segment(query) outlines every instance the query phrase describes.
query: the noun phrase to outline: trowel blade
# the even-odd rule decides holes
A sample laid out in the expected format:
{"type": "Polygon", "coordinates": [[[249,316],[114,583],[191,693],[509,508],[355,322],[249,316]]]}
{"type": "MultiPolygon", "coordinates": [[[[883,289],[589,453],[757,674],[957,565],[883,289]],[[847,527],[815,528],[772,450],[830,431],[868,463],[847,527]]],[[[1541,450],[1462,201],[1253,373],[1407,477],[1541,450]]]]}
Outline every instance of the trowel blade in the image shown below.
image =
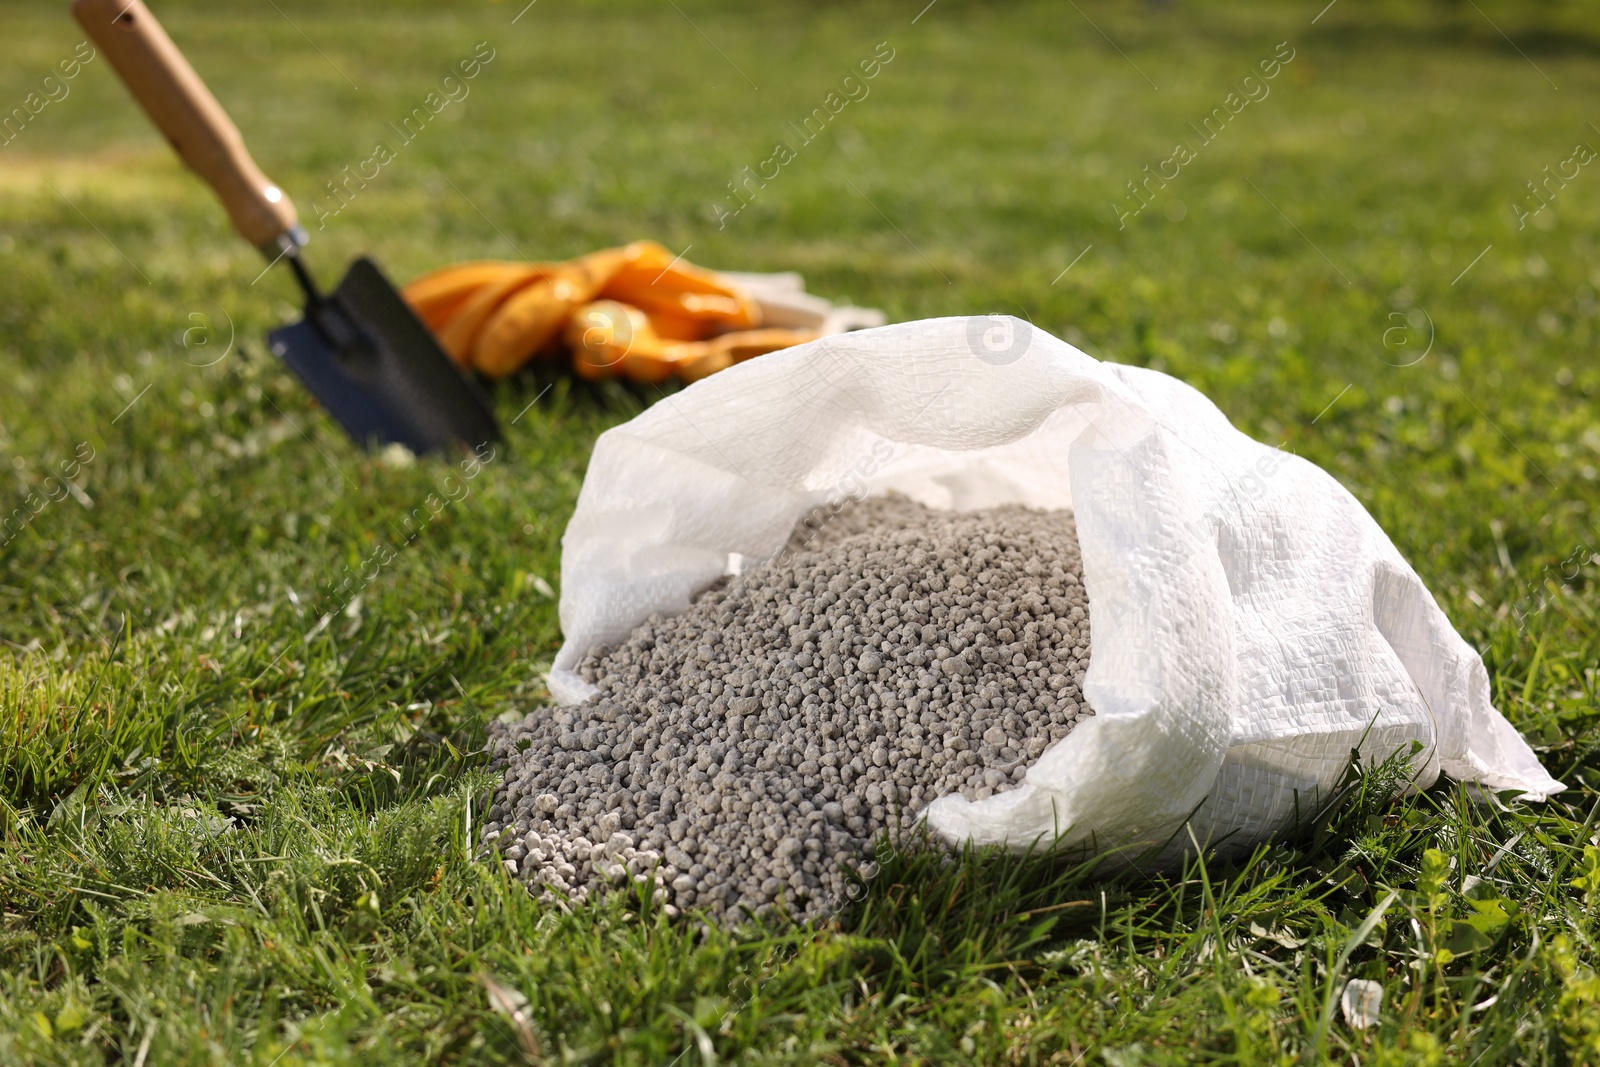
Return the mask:
{"type": "Polygon", "coordinates": [[[269,344],[356,442],[369,449],[397,442],[419,455],[459,444],[470,449],[502,439],[494,415],[476,384],[453,363],[389,281],[369,258],[357,258],[337,288],[319,307],[308,307],[306,318],[270,333],[269,344]]]}

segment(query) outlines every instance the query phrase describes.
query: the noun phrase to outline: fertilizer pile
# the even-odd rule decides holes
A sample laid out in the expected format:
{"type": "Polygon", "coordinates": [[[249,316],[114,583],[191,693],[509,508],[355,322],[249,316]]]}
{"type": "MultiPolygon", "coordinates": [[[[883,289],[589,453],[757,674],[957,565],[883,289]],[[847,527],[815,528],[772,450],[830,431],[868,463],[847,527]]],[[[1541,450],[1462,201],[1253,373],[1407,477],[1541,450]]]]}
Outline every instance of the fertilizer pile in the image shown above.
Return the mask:
{"type": "Polygon", "coordinates": [[[580,899],[608,885],[653,884],[672,914],[697,908],[729,926],[779,903],[798,920],[826,915],[845,900],[848,865],[870,876],[872,848],[881,834],[904,839],[927,804],[948,792],[979,800],[1014,787],[1041,753],[1091,714],[1080,689],[1089,658],[1088,606],[1072,514],[1007,507],[961,514],[933,510],[890,496],[807,516],[781,555],[705,592],[680,616],[652,616],[622,644],[586,658],[579,672],[600,691],[583,705],[534,711],[519,723],[496,726],[490,743],[503,779],[483,832],[534,891],[580,899]]]}

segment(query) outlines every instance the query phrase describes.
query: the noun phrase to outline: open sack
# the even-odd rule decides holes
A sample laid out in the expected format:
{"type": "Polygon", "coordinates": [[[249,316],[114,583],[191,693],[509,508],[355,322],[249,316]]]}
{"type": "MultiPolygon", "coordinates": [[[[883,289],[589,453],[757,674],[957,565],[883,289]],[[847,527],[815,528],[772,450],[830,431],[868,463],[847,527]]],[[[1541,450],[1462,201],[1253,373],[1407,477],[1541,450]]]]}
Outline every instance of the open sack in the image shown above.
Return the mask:
{"type": "Polygon", "coordinates": [[[1330,795],[1356,747],[1372,763],[1420,741],[1416,785],[1427,786],[1441,773],[1538,800],[1561,788],[1490,701],[1487,671],[1377,524],[1336,480],[1313,464],[1245,437],[1199,392],[1162,373],[1098,361],[1017,319],[988,316],[925,320],[834,336],[744,363],[695,384],[599,438],[564,542],[560,615],[566,637],[548,680],[558,702],[578,703],[593,691],[572,669],[590,649],[618,642],[651,613],[675,614],[721,575],[779,553],[800,516],[817,506],[895,489],[929,506],[964,510],[1010,503],[1075,512],[1090,603],[1091,663],[1082,689],[1096,715],[1046,751],[1018,788],[977,802],[946,795],[926,811],[931,828],[950,840],[1027,847],[1041,840],[1103,848],[1160,844],[1190,819],[1199,840],[1246,845],[1289,827],[1330,795]]]}

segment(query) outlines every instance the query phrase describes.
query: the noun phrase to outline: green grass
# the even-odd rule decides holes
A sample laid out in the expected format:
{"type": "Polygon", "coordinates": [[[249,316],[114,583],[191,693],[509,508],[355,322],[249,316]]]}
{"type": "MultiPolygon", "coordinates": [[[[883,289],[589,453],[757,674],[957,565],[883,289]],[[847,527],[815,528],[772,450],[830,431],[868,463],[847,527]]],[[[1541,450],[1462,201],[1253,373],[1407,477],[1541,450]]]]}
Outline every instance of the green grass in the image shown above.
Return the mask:
{"type": "MultiPolygon", "coordinates": [[[[159,12],[241,126],[259,161],[313,220],[312,266],[327,280],[363,250],[401,279],[459,258],[564,256],[648,236],[713,267],[803,270],[814,292],[883,307],[895,318],[1010,310],[1100,356],[1164,369],[1206,391],[1243,430],[1319,462],[1380,520],[1490,667],[1496,702],[1572,789],[1543,806],[1475,804],[1458,784],[1391,801],[1394,768],[1364,778],[1295,840],[1162,876],[1104,875],[1057,858],[891,856],[856,908],[825,928],[699,934],[621,898],[567,912],[537,904],[495,867],[470,860],[465,835],[491,784],[479,751],[487,721],[546,700],[540,677],[556,647],[559,543],[594,437],[654,400],[654,392],[557,385],[510,428],[510,444],[408,545],[400,524],[450,473],[442,464],[395,467],[354,451],[262,349],[263,332],[296,312],[291,280],[262,267],[96,59],[0,153],[0,513],[56,493],[0,555],[0,1063],[705,1062],[1263,1063],[1593,1063],[1600,1059],[1596,576],[1600,172],[1588,166],[1520,231],[1509,205],[1581,140],[1599,146],[1600,39],[1581,5],[1339,2],[1312,24],[1323,3],[1143,6],[939,3],[848,4],[576,3],[521,3],[204,5],[170,0],[159,12]],[[1285,40],[1296,58],[1140,216],[1120,231],[1109,203],[1285,40]],[[452,105],[320,231],[310,205],[482,41],[497,50],[465,101],[452,105]],[[720,231],[711,205],[884,40],[896,50],[870,90],[720,231]],[[1381,1024],[1353,1032],[1333,1003],[1352,976],[1384,983],[1381,1024]],[[44,479],[81,446],[77,494],[44,479]],[[395,557],[369,581],[355,576],[387,544],[395,557]]],[[[60,4],[7,12],[0,106],[18,106],[82,37],[60,4]]],[[[508,424],[544,382],[500,388],[495,401],[508,424]]]]}

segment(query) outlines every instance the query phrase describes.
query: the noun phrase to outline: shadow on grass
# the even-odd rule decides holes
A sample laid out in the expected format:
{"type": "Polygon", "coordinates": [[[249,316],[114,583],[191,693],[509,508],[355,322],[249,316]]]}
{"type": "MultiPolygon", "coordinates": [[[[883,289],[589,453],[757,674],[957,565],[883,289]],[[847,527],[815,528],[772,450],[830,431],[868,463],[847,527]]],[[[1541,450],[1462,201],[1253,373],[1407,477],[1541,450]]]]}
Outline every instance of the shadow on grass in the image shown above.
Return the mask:
{"type": "Polygon", "coordinates": [[[624,379],[590,380],[576,376],[570,369],[571,357],[563,353],[555,358],[536,358],[515,374],[500,381],[477,375],[480,387],[495,400],[502,414],[509,409],[512,413],[505,421],[518,420],[538,412],[580,412],[621,420],[633,417],[664,397],[680,391],[684,386],[674,381],[657,384],[638,383],[624,379]]]}
{"type": "MultiPolygon", "coordinates": [[[[903,993],[918,997],[994,970],[1026,975],[1049,949],[1080,939],[1149,941],[1200,923],[1221,899],[1240,898],[1265,880],[1280,888],[1298,887],[1314,900],[1353,886],[1369,891],[1368,879],[1345,860],[1354,841],[1384,827],[1389,812],[1413,780],[1418,746],[1369,767],[1353,752],[1344,776],[1328,800],[1281,839],[1249,849],[1219,847],[1198,851],[1180,846],[1188,825],[1173,840],[1132,852],[1092,855],[1036,848],[1017,854],[997,847],[967,848],[955,854],[938,847],[880,848],[881,865],[872,881],[854,881],[860,896],[844,917],[844,927],[866,939],[861,949],[866,973],[890,997],[903,993]]],[[[1239,908],[1227,920],[1250,922],[1249,908],[1239,908]]]]}

